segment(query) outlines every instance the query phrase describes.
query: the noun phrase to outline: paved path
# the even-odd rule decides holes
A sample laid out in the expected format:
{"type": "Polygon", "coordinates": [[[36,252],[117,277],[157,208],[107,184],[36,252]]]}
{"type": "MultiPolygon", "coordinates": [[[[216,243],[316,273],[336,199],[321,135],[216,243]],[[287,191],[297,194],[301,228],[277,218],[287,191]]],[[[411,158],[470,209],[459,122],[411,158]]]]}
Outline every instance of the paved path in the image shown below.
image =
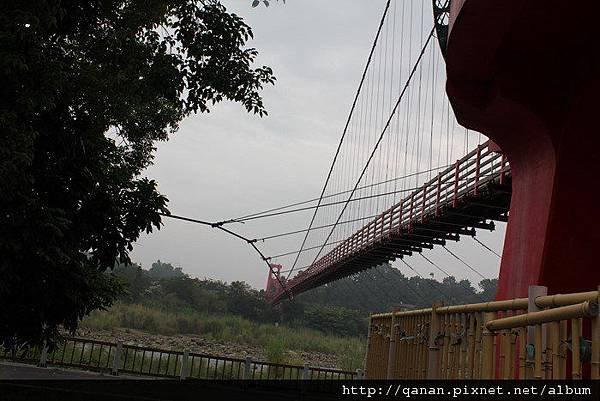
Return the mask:
{"type": "MultiPolygon", "coordinates": [[[[0,379],[114,379],[115,376],[110,375],[71,369],[53,368],[55,367],[43,368],[31,365],[2,361],[0,364],[0,379]]],[[[123,376],[119,376],[120,379],[127,378],[123,376]]]]}

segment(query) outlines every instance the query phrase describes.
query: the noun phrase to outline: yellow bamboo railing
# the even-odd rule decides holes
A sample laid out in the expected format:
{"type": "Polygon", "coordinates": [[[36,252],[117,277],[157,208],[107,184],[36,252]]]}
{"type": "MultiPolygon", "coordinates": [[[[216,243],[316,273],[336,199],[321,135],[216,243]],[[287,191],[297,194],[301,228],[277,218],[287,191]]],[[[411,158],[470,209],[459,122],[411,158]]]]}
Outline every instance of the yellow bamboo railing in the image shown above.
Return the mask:
{"type": "Polygon", "coordinates": [[[593,291],[570,294],[545,295],[545,287],[530,287],[530,297],[465,305],[442,306],[438,304],[426,309],[399,311],[371,315],[370,320],[364,368],[366,379],[546,379],[584,378],[584,372],[589,372],[589,378],[600,379],[600,319],[598,315],[599,291],[593,291]]]}

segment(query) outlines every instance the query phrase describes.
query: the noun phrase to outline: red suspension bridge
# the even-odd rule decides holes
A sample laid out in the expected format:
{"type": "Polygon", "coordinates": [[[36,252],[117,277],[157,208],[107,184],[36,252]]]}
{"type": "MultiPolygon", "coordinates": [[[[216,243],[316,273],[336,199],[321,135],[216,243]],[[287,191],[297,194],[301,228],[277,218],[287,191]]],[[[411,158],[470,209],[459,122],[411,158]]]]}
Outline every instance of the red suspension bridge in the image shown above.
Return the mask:
{"type": "Polygon", "coordinates": [[[498,299],[525,297],[529,285],[546,285],[550,293],[593,290],[600,280],[593,244],[600,242],[600,218],[597,212],[597,150],[600,146],[594,106],[600,87],[600,55],[595,50],[595,16],[600,6],[595,2],[533,1],[523,2],[460,0],[432,0],[433,7],[420,0],[387,1],[321,193],[317,198],[215,223],[203,222],[248,242],[270,267],[266,297],[276,303],[316,287],[439,245],[458,258],[445,244],[465,236],[474,237],[478,229],[494,230],[494,221],[508,222],[500,269],[498,299]],[[254,238],[230,228],[230,224],[311,211],[308,228],[254,238]],[[265,251],[263,243],[303,235],[298,249],[282,253],[278,246],[265,251]]]}
{"type": "MultiPolygon", "coordinates": [[[[368,268],[427,249],[433,249],[434,245],[446,246],[446,241],[458,241],[461,234],[475,236],[475,228],[494,229],[493,220],[507,222],[510,203],[510,170],[504,157],[485,143],[439,174],[434,178],[371,221],[334,248],[315,263],[284,284],[285,288],[275,285],[275,280],[268,281],[275,290],[272,301],[277,303],[284,298],[353,274],[368,268]]],[[[268,287],[267,293],[273,291],[268,287]]]]}
{"type": "MultiPolygon", "coordinates": [[[[284,284],[270,289],[274,302],[394,259],[403,258],[465,235],[474,236],[477,228],[492,229],[494,219],[508,222],[500,273],[498,299],[526,296],[528,285],[547,285],[552,292],[594,289],[600,278],[596,253],[591,245],[600,241],[599,218],[594,214],[596,198],[597,168],[594,164],[600,140],[592,106],[600,85],[600,63],[598,53],[588,50],[594,47],[594,11],[600,7],[595,2],[534,1],[509,4],[505,1],[433,0],[431,31],[423,29],[424,11],[412,2],[388,2],[369,60],[382,47],[385,78],[389,43],[387,34],[401,26],[399,55],[392,49],[392,56],[401,62],[399,96],[375,146],[354,188],[364,182],[369,170],[389,172],[389,150],[404,148],[403,173],[407,173],[407,157],[417,157],[415,172],[420,170],[419,155],[431,169],[436,152],[439,161],[446,143],[446,160],[454,145],[454,123],[479,131],[495,141],[484,143],[392,205],[361,227],[330,240],[335,229],[331,230],[312,263],[284,284]],[[419,53],[412,57],[411,41],[418,42],[419,53]],[[439,101],[436,82],[446,84],[439,101]],[[440,49],[430,47],[429,39],[436,36],[440,49]],[[447,76],[437,76],[439,65],[447,76]],[[446,91],[452,104],[446,106],[446,91]],[[394,117],[403,123],[390,124],[394,117]],[[415,145],[407,152],[411,138],[415,145]],[[429,134],[429,139],[420,137],[424,132],[429,134]]],[[[321,197],[333,180],[338,155],[346,153],[343,143],[348,128],[347,124],[321,197]]],[[[357,94],[348,121],[361,120],[364,110],[354,115],[357,94]]],[[[364,71],[381,71],[381,62],[364,71]]],[[[469,134],[466,130],[464,144],[468,148],[469,134]]],[[[353,190],[346,202],[351,202],[356,194],[353,190]]],[[[351,166],[358,153],[350,154],[351,166]]],[[[306,237],[299,251],[305,251],[306,237]]],[[[346,203],[339,216],[346,212],[346,203]]]]}

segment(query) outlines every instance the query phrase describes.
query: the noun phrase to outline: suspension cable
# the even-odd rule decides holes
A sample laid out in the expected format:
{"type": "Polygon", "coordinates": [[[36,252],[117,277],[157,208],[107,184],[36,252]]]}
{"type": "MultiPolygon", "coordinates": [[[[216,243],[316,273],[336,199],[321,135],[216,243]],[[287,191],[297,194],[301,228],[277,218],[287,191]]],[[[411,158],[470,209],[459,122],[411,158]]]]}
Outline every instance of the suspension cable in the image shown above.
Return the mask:
{"type": "Polygon", "coordinates": [[[447,246],[443,245],[441,246],[454,257],[467,267],[478,275],[483,279],[488,279],[480,273],[480,272],[470,265],[457,255],[446,247],[447,246]]]}
{"type": "MultiPolygon", "coordinates": [[[[439,265],[435,263],[430,259],[421,253],[419,253],[424,259],[443,273],[449,278],[452,277],[449,273],[442,269],[439,265]]],[[[473,295],[477,296],[482,302],[486,301],[476,292],[474,292],[473,295]]],[[[468,288],[464,286],[461,285],[465,290],[465,291],[470,292],[468,288]]],[[[460,285],[460,284],[460,281],[456,283],[460,285]]]]}
{"type": "MultiPolygon", "coordinates": [[[[318,202],[307,231],[300,248],[301,251],[306,243],[306,242],[311,229],[316,217],[318,210],[318,208],[321,203],[330,179],[339,154],[355,108],[366,76],[383,26],[385,21],[391,0],[388,0],[385,7],[376,35],[364,70],[357,90],[353,102],[352,106],[343,131],[330,168],[322,190],[318,202]]],[[[292,272],[298,261],[300,253],[298,253],[295,259],[292,268],[292,272]]],[[[291,272],[289,272],[286,278],[290,278],[291,272]]]]}
{"type": "Polygon", "coordinates": [[[475,237],[472,237],[474,240],[486,249],[498,257],[501,258],[501,255],[482,242],[475,237]]]}
{"type": "MultiPolygon", "coordinates": [[[[349,202],[359,185],[377,149],[383,138],[398,107],[408,86],[422,59],[426,49],[431,41],[431,39],[435,30],[435,24],[427,38],[414,65],[400,94],[390,115],[363,169],[349,197],[346,201],[337,219],[335,224],[324,242],[327,243],[346,209],[349,202]]],[[[324,244],[315,257],[313,264],[318,259],[324,247],[324,244]]]]}

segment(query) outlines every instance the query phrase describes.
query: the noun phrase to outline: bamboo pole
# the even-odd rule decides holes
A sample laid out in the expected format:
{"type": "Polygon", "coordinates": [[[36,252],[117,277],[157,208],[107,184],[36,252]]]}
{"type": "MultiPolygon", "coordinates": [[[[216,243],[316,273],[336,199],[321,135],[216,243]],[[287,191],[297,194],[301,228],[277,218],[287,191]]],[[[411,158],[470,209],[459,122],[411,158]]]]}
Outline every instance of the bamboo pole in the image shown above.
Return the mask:
{"type": "Polygon", "coordinates": [[[414,343],[415,351],[415,360],[413,376],[414,379],[418,379],[421,371],[421,367],[420,363],[421,359],[421,351],[419,335],[420,331],[421,324],[421,320],[422,316],[420,315],[415,317],[415,329],[414,333],[415,337],[414,343]]]}
{"type": "Polygon", "coordinates": [[[560,350],[560,378],[565,379],[567,375],[566,363],[567,361],[567,348],[566,344],[568,336],[568,320],[564,320],[560,322],[560,343],[561,341],[560,350]]]}
{"type": "Polygon", "coordinates": [[[391,379],[394,378],[394,374],[396,351],[396,332],[397,334],[396,325],[396,315],[392,314],[391,320],[390,337],[388,353],[387,369],[386,374],[387,379],[391,379]]]}
{"type": "Polygon", "coordinates": [[[415,379],[417,378],[419,370],[418,362],[419,358],[419,353],[420,349],[419,348],[417,335],[418,331],[418,322],[421,316],[415,316],[413,319],[413,324],[412,335],[413,339],[411,339],[413,350],[414,348],[413,355],[413,365],[412,378],[415,379]]]}
{"type": "MultiPolygon", "coordinates": [[[[428,344],[425,337],[422,344],[423,353],[422,362],[422,366],[421,379],[428,379],[428,366],[430,358],[429,357],[429,349],[428,344]]],[[[429,331],[429,328],[431,324],[430,320],[431,316],[422,316],[424,326],[423,327],[423,334],[429,331]]]]}
{"type": "Polygon", "coordinates": [[[422,368],[421,365],[422,356],[423,352],[421,344],[421,338],[422,322],[423,316],[416,316],[415,342],[416,352],[415,371],[414,378],[419,380],[422,368]]]}
{"type": "Polygon", "coordinates": [[[552,379],[556,380],[561,378],[560,371],[560,322],[556,321],[549,324],[550,340],[551,344],[552,362],[551,361],[552,369],[552,379]]]}
{"type": "Polygon", "coordinates": [[[494,349],[494,343],[495,333],[488,329],[487,322],[495,319],[496,314],[493,312],[485,312],[484,315],[484,322],[482,336],[482,363],[481,378],[485,380],[486,379],[493,379],[494,370],[494,366],[495,362],[493,357],[494,349]]]}
{"type": "Polygon", "coordinates": [[[424,340],[423,336],[425,332],[426,328],[425,322],[426,316],[418,316],[418,331],[419,337],[417,338],[418,354],[418,371],[416,377],[418,379],[424,379],[425,368],[424,368],[427,358],[427,350],[424,346],[424,340]]]}
{"type": "MultiPolygon", "coordinates": [[[[438,314],[464,313],[479,312],[487,312],[507,310],[524,310],[528,308],[528,298],[516,298],[516,299],[461,305],[442,307],[438,309],[438,314]]],[[[538,308],[557,307],[571,305],[593,300],[598,300],[599,294],[598,290],[597,291],[584,292],[569,294],[543,295],[538,295],[534,297],[534,303],[538,308]]],[[[376,318],[385,317],[391,317],[392,313],[402,316],[417,315],[428,315],[432,313],[432,308],[398,312],[392,312],[372,315],[376,318]]]]}
{"type": "Polygon", "coordinates": [[[523,327],[518,328],[519,336],[519,379],[523,380],[527,378],[527,368],[528,370],[527,361],[527,328],[523,327]]]}
{"type": "Polygon", "coordinates": [[[515,379],[515,374],[516,352],[516,343],[518,336],[518,332],[512,331],[510,331],[510,346],[509,350],[510,360],[509,366],[508,379],[515,379]]]}
{"type": "Polygon", "coordinates": [[[455,378],[454,374],[455,354],[455,340],[456,342],[455,333],[456,329],[455,322],[456,317],[453,313],[449,317],[449,327],[448,331],[449,341],[449,351],[447,371],[447,378],[451,379],[455,378]]]}
{"type": "Polygon", "coordinates": [[[571,320],[572,351],[572,377],[574,380],[581,379],[581,371],[580,348],[581,322],[579,318],[575,318],[571,320]]]}
{"type": "Polygon", "coordinates": [[[442,379],[447,379],[447,373],[449,350],[449,316],[445,315],[443,319],[444,322],[442,331],[443,335],[443,355],[441,367],[441,373],[440,375],[442,379]]]}
{"type": "Polygon", "coordinates": [[[410,337],[414,334],[414,316],[408,317],[409,325],[408,323],[407,338],[406,340],[409,351],[408,354],[408,368],[407,379],[413,379],[414,361],[414,356],[415,350],[414,346],[413,341],[410,337]]]}
{"type": "Polygon", "coordinates": [[[429,331],[428,361],[427,368],[427,379],[437,379],[441,378],[440,372],[441,358],[440,349],[437,343],[437,336],[440,331],[440,321],[439,316],[437,313],[437,308],[441,307],[441,302],[433,305],[431,313],[431,317],[429,331]]]}
{"type": "Polygon", "coordinates": [[[501,372],[499,376],[503,379],[510,379],[510,365],[511,361],[510,354],[510,330],[504,330],[501,335],[502,336],[500,355],[500,360],[501,372]]]}
{"type": "MultiPolygon", "coordinates": [[[[494,335],[493,337],[492,358],[493,362],[492,367],[492,378],[495,379],[498,377],[498,362],[497,364],[498,358],[499,339],[498,335],[494,335]]],[[[494,315],[497,317],[497,314],[494,315]]]]}
{"type": "Polygon", "coordinates": [[[548,324],[542,324],[543,339],[545,337],[546,341],[542,343],[545,344],[542,364],[543,376],[544,379],[551,379],[552,372],[551,368],[552,356],[552,339],[548,330],[548,324]]]}
{"type": "Polygon", "coordinates": [[[365,377],[369,378],[369,371],[371,370],[369,366],[370,358],[371,342],[373,318],[371,314],[369,321],[367,337],[367,341],[364,359],[363,364],[363,369],[365,376],[365,377]]]}
{"type": "Polygon", "coordinates": [[[491,331],[495,331],[525,326],[531,326],[550,322],[560,320],[577,318],[595,316],[598,314],[598,302],[586,301],[582,303],[535,312],[530,312],[525,314],[494,320],[486,323],[486,327],[491,331]]]}
{"type": "Polygon", "coordinates": [[[464,376],[470,379],[474,379],[474,375],[475,369],[474,371],[475,353],[475,332],[476,328],[475,321],[475,314],[471,314],[467,316],[469,321],[468,344],[468,375],[464,376]]]}
{"type": "Polygon", "coordinates": [[[466,314],[462,312],[460,319],[460,331],[461,335],[460,352],[460,358],[458,368],[459,374],[459,378],[465,379],[467,378],[466,374],[467,360],[467,341],[468,337],[467,329],[468,331],[467,325],[467,321],[466,314]]]}
{"type": "Polygon", "coordinates": [[[542,352],[543,354],[542,345],[542,325],[538,323],[535,327],[534,340],[534,348],[535,352],[534,359],[534,379],[538,379],[538,380],[542,379],[542,352]]]}
{"type": "Polygon", "coordinates": [[[400,356],[398,366],[398,379],[406,379],[407,360],[406,359],[406,342],[402,340],[402,336],[406,329],[406,317],[403,315],[399,322],[398,331],[398,347],[400,351],[400,356]]]}
{"type": "Polygon", "coordinates": [[[476,313],[475,316],[476,321],[475,326],[476,331],[475,334],[475,353],[474,376],[475,379],[481,379],[481,366],[482,360],[481,353],[483,345],[482,342],[483,320],[483,315],[480,313],[476,313]]]}
{"type": "Polygon", "coordinates": [[[560,294],[540,296],[535,299],[535,303],[538,307],[542,308],[546,308],[550,307],[552,308],[576,304],[581,303],[588,301],[598,300],[599,291],[591,291],[589,292],[585,292],[569,294],[560,294]]]}
{"type": "Polygon", "coordinates": [[[410,316],[408,316],[403,319],[403,324],[402,328],[404,333],[401,341],[403,345],[403,373],[402,377],[405,379],[409,378],[408,373],[409,375],[409,360],[410,348],[408,343],[404,337],[408,334],[409,320],[410,316]]]}

